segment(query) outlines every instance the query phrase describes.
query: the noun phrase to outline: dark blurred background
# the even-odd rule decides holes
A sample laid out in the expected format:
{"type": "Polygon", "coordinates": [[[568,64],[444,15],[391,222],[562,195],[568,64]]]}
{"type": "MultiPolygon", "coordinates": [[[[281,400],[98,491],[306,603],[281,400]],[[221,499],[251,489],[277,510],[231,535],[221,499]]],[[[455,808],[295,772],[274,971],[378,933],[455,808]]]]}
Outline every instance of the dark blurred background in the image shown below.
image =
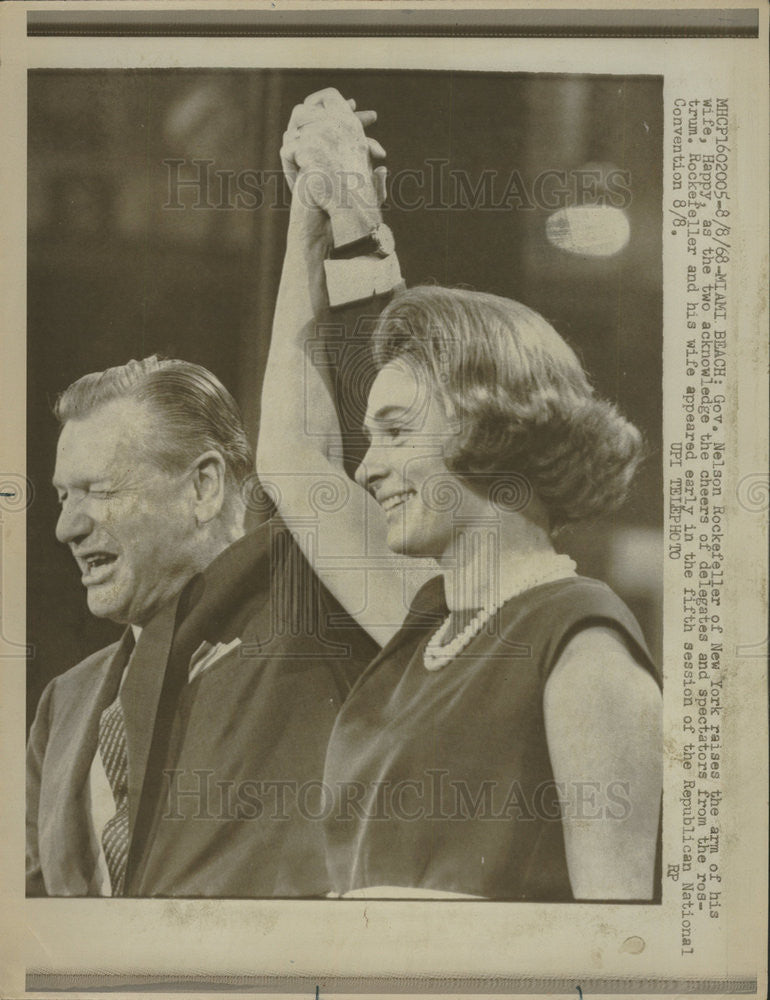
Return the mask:
{"type": "Polygon", "coordinates": [[[82,374],[156,352],[197,362],[213,370],[237,397],[254,441],[261,383],[288,222],[288,197],[278,173],[280,141],[294,103],[328,85],[380,114],[373,133],[387,149],[393,197],[386,217],[396,235],[403,272],[409,283],[461,284],[519,299],[545,315],[578,351],[599,392],[613,398],[646,435],[649,455],[627,508],[607,522],[569,530],[559,544],[577,558],[581,572],[608,580],[634,609],[659,660],[661,647],[661,392],[662,288],[661,258],[662,80],[658,77],[579,76],[426,72],[188,71],[31,71],[29,74],[28,472],[37,499],[28,512],[28,641],[34,645],[28,680],[30,714],[48,680],[120,634],[120,627],[90,617],[74,559],[53,537],[58,507],[50,484],[58,430],[50,408],[58,392],[82,374]]]}

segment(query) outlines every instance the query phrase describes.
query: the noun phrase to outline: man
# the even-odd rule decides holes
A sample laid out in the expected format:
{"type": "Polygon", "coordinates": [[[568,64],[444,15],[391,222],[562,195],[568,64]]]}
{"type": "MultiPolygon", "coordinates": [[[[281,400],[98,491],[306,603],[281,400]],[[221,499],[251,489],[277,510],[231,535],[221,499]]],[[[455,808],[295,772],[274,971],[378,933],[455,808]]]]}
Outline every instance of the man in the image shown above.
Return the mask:
{"type": "MultiPolygon", "coordinates": [[[[29,739],[27,895],[297,896],[322,894],[328,888],[319,820],[325,810],[321,780],[327,739],[342,699],[378,647],[317,579],[285,526],[276,518],[247,536],[244,521],[252,455],[233,399],[209,371],[185,362],[148,359],[82,377],[62,394],[55,410],[62,426],[53,481],[62,505],[56,534],[77,559],[91,612],[127,626],[122,639],[52,680],[42,696],[29,739]]],[[[293,187],[300,166],[305,179],[332,181],[321,186],[337,240],[349,247],[378,223],[381,174],[370,175],[367,157],[384,153],[362,130],[376,116],[363,111],[353,142],[339,142],[339,93],[325,90],[294,110],[291,129],[313,120],[312,140],[283,155],[288,182],[293,187]],[[336,182],[352,170],[368,188],[362,201],[336,182]]],[[[400,281],[395,255],[361,256],[354,249],[328,267],[329,295],[337,306],[388,294],[400,281]]],[[[301,380],[302,367],[286,374],[301,380]]]]}
{"type": "Polygon", "coordinates": [[[317,581],[280,521],[267,522],[251,534],[244,534],[244,487],[253,462],[234,400],[211,373],[187,362],[147,359],[82,377],[62,394],[55,409],[62,425],[53,480],[62,506],[56,533],[78,561],[91,612],[128,626],[122,638],[53,680],[42,695],[29,741],[27,895],[309,896],[326,891],[326,877],[317,820],[320,777],[328,734],[346,690],[377,649],[317,581]]]}

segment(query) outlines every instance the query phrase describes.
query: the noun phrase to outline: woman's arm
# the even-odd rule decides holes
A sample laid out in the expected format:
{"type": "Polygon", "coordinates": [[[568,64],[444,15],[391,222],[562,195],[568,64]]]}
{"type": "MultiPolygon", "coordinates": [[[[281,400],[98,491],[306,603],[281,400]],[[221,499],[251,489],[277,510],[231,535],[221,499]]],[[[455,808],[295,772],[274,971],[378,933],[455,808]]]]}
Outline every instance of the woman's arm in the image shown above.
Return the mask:
{"type": "Polygon", "coordinates": [[[368,231],[382,219],[368,156],[369,149],[360,119],[336,92],[322,92],[327,98],[324,108],[312,103],[297,107],[287,130],[283,155],[286,164],[300,172],[287,175],[293,194],[285,255],[263,388],[256,466],[262,482],[273,495],[279,511],[320,578],[351,615],[382,645],[400,627],[415,589],[426,579],[425,567],[411,563],[409,572],[386,546],[384,516],[370,496],[347,477],[343,467],[343,444],[319,324],[335,322],[329,311],[323,264],[332,240],[329,214],[334,216],[335,230],[368,231]]]}
{"type": "Polygon", "coordinates": [[[662,785],[662,698],[653,677],[635,660],[618,634],[610,628],[594,627],[581,631],[569,642],[546,683],[544,698],[546,734],[553,771],[560,792],[567,862],[572,889],[576,899],[652,899],[654,887],[654,874],[662,785]]]}

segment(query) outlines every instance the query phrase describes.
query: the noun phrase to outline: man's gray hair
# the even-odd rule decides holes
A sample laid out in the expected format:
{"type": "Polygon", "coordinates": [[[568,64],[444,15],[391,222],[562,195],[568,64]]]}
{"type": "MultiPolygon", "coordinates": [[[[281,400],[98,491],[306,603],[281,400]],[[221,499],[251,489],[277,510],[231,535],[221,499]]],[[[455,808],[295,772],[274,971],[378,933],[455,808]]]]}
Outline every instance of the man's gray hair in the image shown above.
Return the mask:
{"type": "Polygon", "coordinates": [[[55,415],[62,426],[68,421],[84,417],[100,406],[116,399],[132,399],[146,404],[158,419],[157,433],[149,446],[154,460],[168,472],[181,471],[205,451],[214,450],[222,455],[231,484],[238,489],[253,470],[253,452],[245,433],[238,407],[230,393],[212,373],[202,366],[184,361],[151,357],[82,376],[60,394],[54,406],[55,415]]]}

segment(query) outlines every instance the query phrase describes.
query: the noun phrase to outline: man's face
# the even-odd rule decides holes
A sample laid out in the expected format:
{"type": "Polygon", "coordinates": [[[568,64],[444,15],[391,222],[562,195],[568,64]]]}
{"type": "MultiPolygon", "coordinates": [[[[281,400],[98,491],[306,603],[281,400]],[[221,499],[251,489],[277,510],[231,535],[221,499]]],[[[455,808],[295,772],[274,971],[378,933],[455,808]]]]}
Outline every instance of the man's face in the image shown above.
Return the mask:
{"type": "Polygon", "coordinates": [[[69,546],[81,570],[89,608],[96,617],[106,617],[120,623],[144,625],[161,605],[174,596],[201,566],[194,507],[195,489],[190,474],[168,474],[152,460],[148,445],[158,432],[157,420],[145,404],[124,398],[103,404],[84,417],[67,421],[60,434],[53,482],[60,499],[61,511],[56,529],[57,540],[69,546]]]}

